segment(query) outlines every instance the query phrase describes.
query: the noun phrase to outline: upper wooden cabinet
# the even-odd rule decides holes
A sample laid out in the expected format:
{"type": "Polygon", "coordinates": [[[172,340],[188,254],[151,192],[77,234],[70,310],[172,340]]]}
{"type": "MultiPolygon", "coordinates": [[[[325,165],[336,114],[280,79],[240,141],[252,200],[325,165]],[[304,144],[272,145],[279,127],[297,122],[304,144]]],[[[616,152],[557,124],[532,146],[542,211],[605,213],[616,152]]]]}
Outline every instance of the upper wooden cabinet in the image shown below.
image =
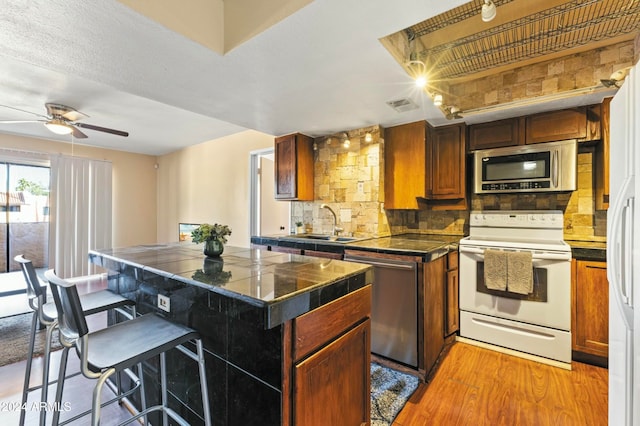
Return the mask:
{"type": "Polygon", "coordinates": [[[454,208],[466,208],[465,128],[462,124],[429,129],[425,120],[385,129],[385,209],[419,209],[418,200],[427,202],[429,207],[435,209],[454,208]]]}
{"type": "Polygon", "coordinates": [[[576,139],[580,142],[595,141],[602,139],[601,125],[602,111],[600,104],[547,112],[526,116],[477,124],[469,126],[469,151],[474,150],[518,145],[551,142],[572,139],[576,139]]]}
{"type": "Polygon", "coordinates": [[[385,195],[385,209],[418,209],[418,202],[416,197],[426,197],[426,141],[427,125],[425,121],[420,121],[403,125],[386,128],[384,141],[385,175],[384,187],[385,195]]]}
{"type": "Polygon", "coordinates": [[[429,167],[427,186],[427,198],[431,200],[441,200],[464,199],[466,195],[465,186],[466,179],[465,129],[464,123],[430,129],[427,144],[427,163],[429,167]]]}
{"type": "Polygon", "coordinates": [[[587,126],[586,107],[576,108],[542,113],[533,115],[526,117],[525,134],[525,143],[529,144],[549,142],[571,139],[585,139],[587,126]]]}
{"type": "Polygon", "coordinates": [[[601,107],[601,142],[596,146],[595,155],[595,206],[596,210],[606,210],[609,208],[610,188],[609,178],[610,174],[609,166],[610,160],[610,105],[612,98],[605,98],[601,107]]]}
{"type": "Polygon", "coordinates": [[[314,177],[313,154],[313,141],[310,137],[300,134],[290,134],[292,135],[282,136],[275,139],[275,198],[279,200],[289,200],[314,201],[314,177]]]}
{"type": "Polygon", "coordinates": [[[482,123],[469,126],[469,150],[473,150],[494,148],[517,145],[521,143],[521,139],[519,135],[519,117],[510,119],[500,120],[486,123],[482,123]]]}

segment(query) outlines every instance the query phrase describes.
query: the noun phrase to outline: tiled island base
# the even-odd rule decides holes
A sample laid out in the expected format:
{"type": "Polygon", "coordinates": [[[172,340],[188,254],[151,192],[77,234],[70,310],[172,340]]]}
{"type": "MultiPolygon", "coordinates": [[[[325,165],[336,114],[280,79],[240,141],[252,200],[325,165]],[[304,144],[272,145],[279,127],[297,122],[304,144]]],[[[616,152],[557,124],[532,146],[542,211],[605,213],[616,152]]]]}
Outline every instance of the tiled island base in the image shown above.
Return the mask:
{"type": "MultiPolygon", "coordinates": [[[[371,293],[369,268],[364,265],[247,249],[226,248],[222,259],[207,259],[202,255],[201,247],[185,243],[172,245],[91,251],[91,261],[109,271],[109,288],[136,301],[139,314],[155,312],[200,332],[206,352],[206,368],[213,425],[274,425],[307,424],[301,405],[322,404],[325,418],[319,420],[331,422],[333,416],[352,415],[366,423],[369,415],[369,324],[371,293]],[[325,386],[360,390],[343,397],[338,406],[327,406],[328,402],[311,400],[323,396],[304,392],[308,387],[321,388],[317,369],[312,367],[322,359],[322,377],[332,376],[325,386]],[[169,298],[169,313],[158,308],[158,294],[169,298]],[[345,356],[350,356],[351,364],[346,370],[343,364],[345,356]]],[[[203,424],[198,372],[195,362],[179,351],[173,350],[167,354],[169,405],[194,425],[203,424]]],[[[143,365],[148,406],[159,401],[159,359],[143,365]]],[[[158,417],[149,416],[151,424],[162,424],[158,417]]],[[[134,398],[133,403],[139,407],[140,401],[134,398]]]]}

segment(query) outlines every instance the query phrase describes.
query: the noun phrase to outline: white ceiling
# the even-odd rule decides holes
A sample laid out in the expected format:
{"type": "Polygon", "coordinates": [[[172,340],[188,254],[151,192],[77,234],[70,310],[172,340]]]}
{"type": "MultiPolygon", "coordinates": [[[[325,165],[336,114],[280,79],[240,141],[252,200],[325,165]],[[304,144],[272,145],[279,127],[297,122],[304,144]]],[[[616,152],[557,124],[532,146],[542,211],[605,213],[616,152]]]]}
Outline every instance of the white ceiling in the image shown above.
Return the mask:
{"type": "MultiPolygon", "coordinates": [[[[462,4],[464,0],[317,0],[223,56],[161,26],[114,0],[4,0],[0,12],[0,104],[45,115],[44,102],[55,102],[73,107],[90,116],[82,122],[130,132],[128,139],[84,129],[89,138],[80,141],[94,146],[153,155],[162,155],[188,146],[251,128],[275,136],[299,131],[314,137],[377,124],[385,126],[425,119],[435,125],[448,123],[439,110],[433,106],[429,98],[415,89],[409,76],[380,43],[378,39],[462,4]],[[411,97],[422,107],[414,111],[397,113],[384,102],[411,97]]],[[[40,123],[0,124],[0,132],[55,139],[40,123]]],[[[28,114],[0,107],[0,119],[32,119],[28,114]]],[[[67,135],[56,140],[70,141],[67,135]]]]}

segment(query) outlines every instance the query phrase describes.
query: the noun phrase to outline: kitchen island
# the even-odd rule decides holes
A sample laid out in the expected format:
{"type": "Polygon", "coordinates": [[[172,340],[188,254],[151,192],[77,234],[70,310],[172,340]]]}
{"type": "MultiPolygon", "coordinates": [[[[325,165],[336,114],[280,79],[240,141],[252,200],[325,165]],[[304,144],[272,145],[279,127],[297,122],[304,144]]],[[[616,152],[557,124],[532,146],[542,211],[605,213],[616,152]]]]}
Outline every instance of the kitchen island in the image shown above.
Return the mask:
{"type": "MultiPolygon", "coordinates": [[[[90,262],[107,270],[110,289],[136,301],[138,314],[156,312],[173,321],[190,326],[200,332],[206,352],[206,366],[213,425],[362,424],[369,420],[369,372],[370,350],[371,268],[366,265],[251,249],[227,247],[220,259],[206,258],[202,253],[202,247],[188,242],[90,251],[90,262]]],[[[196,366],[191,360],[177,350],[167,355],[170,398],[170,406],[194,424],[203,424],[196,366]]],[[[144,365],[148,405],[158,398],[157,362],[144,365]]]]}

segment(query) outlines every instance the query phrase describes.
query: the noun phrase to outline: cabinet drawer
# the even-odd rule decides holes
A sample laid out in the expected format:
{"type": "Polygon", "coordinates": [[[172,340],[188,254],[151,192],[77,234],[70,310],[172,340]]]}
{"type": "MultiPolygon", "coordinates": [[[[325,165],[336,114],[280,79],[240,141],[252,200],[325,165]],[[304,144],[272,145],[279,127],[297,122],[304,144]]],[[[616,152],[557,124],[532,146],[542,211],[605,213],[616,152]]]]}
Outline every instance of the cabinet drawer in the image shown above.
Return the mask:
{"type": "Polygon", "coordinates": [[[272,246],[271,247],[271,251],[276,252],[292,254],[298,254],[298,255],[302,254],[302,249],[286,247],[272,246]]]}
{"type": "Polygon", "coordinates": [[[340,260],[343,258],[343,254],[341,253],[326,252],[313,250],[304,250],[304,255],[323,258],[335,259],[340,260]]]}
{"type": "Polygon", "coordinates": [[[371,308],[371,284],[320,307],[293,320],[294,350],[294,360],[299,360],[329,342],[355,325],[363,319],[370,316],[371,308]]]}

